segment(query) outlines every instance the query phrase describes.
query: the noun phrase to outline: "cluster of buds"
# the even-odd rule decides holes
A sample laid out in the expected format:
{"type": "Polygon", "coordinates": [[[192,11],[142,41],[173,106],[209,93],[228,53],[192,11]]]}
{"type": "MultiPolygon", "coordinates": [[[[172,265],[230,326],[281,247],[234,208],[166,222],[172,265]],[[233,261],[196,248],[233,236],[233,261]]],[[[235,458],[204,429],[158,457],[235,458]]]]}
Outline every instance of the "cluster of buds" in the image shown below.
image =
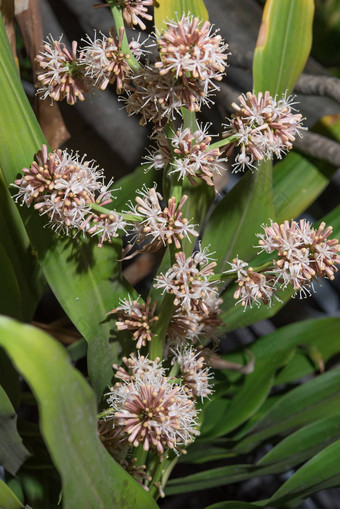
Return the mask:
{"type": "Polygon", "coordinates": [[[118,330],[128,330],[133,332],[132,339],[136,341],[136,348],[139,349],[147,344],[153,338],[152,329],[152,325],[158,321],[158,316],[155,315],[157,304],[156,302],[151,305],[151,297],[147,298],[146,303],[141,303],[136,300],[132,300],[130,296],[127,297],[129,298],[120,300],[120,304],[108,314],[117,313],[118,320],[116,323],[118,330]]]}
{"type": "Polygon", "coordinates": [[[209,382],[212,376],[205,364],[205,359],[201,352],[195,350],[191,347],[187,348],[179,349],[173,352],[174,356],[172,360],[173,364],[178,363],[181,373],[184,385],[193,398],[201,398],[201,401],[212,393],[211,386],[209,382]]]}
{"type": "Polygon", "coordinates": [[[241,260],[237,257],[230,262],[231,270],[225,272],[237,272],[237,281],[238,287],[234,294],[234,298],[237,300],[236,304],[241,303],[245,310],[249,307],[252,308],[254,304],[259,307],[262,301],[265,304],[270,306],[273,297],[277,298],[275,294],[275,280],[271,274],[257,272],[245,262],[241,260]]]}
{"type": "MultiPolygon", "coordinates": [[[[117,0],[116,2],[122,10],[122,13],[125,24],[129,27],[133,29],[137,26],[142,30],[146,30],[146,25],[144,24],[143,19],[150,21],[152,20],[152,16],[148,12],[148,7],[153,6],[156,0],[117,0]]],[[[97,8],[107,7],[110,5],[107,3],[105,4],[96,4],[92,7],[97,8]]]]}
{"type": "Polygon", "coordinates": [[[162,456],[167,450],[174,450],[177,454],[179,449],[188,445],[198,434],[197,412],[194,401],[182,385],[178,384],[176,380],[165,375],[165,371],[161,364],[159,359],[152,361],[145,357],[132,355],[128,358],[123,359],[126,369],[122,367],[118,368],[115,376],[119,380],[109,391],[107,400],[111,411],[107,419],[112,420],[112,426],[120,437],[121,442],[137,447],[141,444],[145,451],[151,450],[162,456]]]}
{"type": "Polygon", "coordinates": [[[219,148],[210,148],[211,138],[208,134],[209,125],[206,125],[193,132],[188,128],[179,128],[168,142],[165,136],[161,132],[156,136],[157,146],[156,150],[145,157],[146,161],[149,165],[149,168],[161,169],[171,162],[170,174],[177,174],[180,180],[187,177],[191,184],[195,185],[199,181],[205,181],[209,186],[214,186],[213,177],[225,171],[225,167],[222,163],[226,162],[226,158],[219,157],[221,154],[219,148]],[[173,152],[173,160],[171,152],[173,152]]]}
{"type": "Polygon", "coordinates": [[[165,274],[161,274],[155,278],[154,287],[174,296],[175,311],[168,330],[168,347],[172,348],[183,345],[187,341],[194,343],[214,339],[216,330],[222,323],[219,317],[220,312],[219,307],[222,301],[219,297],[215,281],[213,281],[213,270],[216,264],[211,258],[206,248],[200,249],[191,256],[186,258],[184,251],[175,254],[176,261],[165,274]]]}
{"type": "Polygon", "coordinates": [[[96,166],[94,162],[85,160],[86,156],[80,157],[78,153],[68,153],[66,150],[62,151],[48,152],[47,146],[43,145],[41,150],[35,155],[35,160],[30,167],[23,169],[23,176],[15,181],[14,186],[18,188],[18,192],[15,197],[28,207],[32,204],[40,215],[47,215],[51,227],[57,231],[62,231],[67,234],[72,230],[82,230],[99,237],[99,247],[106,241],[111,242],[113,238],[118,236],[118,230],[124,230],[127,224],[122,215],[114,211],[107,214],[98,214],[90,207],[94,205],[104,206],[112,201],[111,193],[108,186],[104,185],[103,171],[96,166]]]}
{"type": "Polygon", "coordinates": [[[208,104],[211,93],[219,89],[214,81],[220,81],[224,74],[228,55],[226,51],[228,47],[217,33],[212,31],[212,25],[207,21],[203,22],[189,14],[184,16],[179,20],[171,20],[166,22],[166,29],[157,38],[157,44],[159,51],[159,57],[154,65],[148,64],[137,73],[132,82],[132,87],[126,102],[126,109],[129,114],[141,114],[141,121],[142,125],[149,121],[154,122],[156,129],[160,128],[171,119],[175,118],[176,113],[180,113],[180,108],[184,107],[192,111],[200,111],[202,104],[208,104]]]}
{"type": "Polygon", "coordinates": [[[223,133],[224,137],[234,137],[232,141],[227,146],[227,155],[231,154],[235,147],[239,147],[240,151],[236,156],[233,167],[235,172],[243,171],[247,168],[254,168],[254,162],[269,159],[275,156],[279,158],[292,148],[296,135],[301,135],[301,130],[305,129],[301,126],[302,114],[294,113],[293,102],[294,98],[284,95],[281,99],[273,98],[268,91],[264,95],[260,92],[257,96],[249,92],[239,97],[240,104],[233,103],[231,107],[235,110],[226,126],[227,130],[223,133]]]}
{"type": "Polygon", "coordinates": [[[175,197],[169,198],[167,207],[162,208],[160,203],[163,199],[162,195],[156,191],[156,187],[151,188],[143,187],[139,192],[135,200],[137,205],[130,204],[130,209],[132,213],[139,221],[134,223],[131,243],[139,245],[139,251],[155,252],[164,247],[173,243],[177,249],[181,249],[181,241],[185,238],[191,240],[190,236],[197,237],[198,235],[195,229],[195,225],[192,225],[188,219],[184,218],[181,210],[188,197],[184,195],[178,204],[175,197]]]}
{"type": "MultiPolygon", "coordinates": [[[[68,104],[73,105],[79,100],[84,100],[84,94],[92,87],[96,87],[102,90],[106,89],[108,85],[116,82],[117,93],[121,93],[124,85],[131,72],[129,64],[130,54],[122,51],[122,43],[125,29],[121,28],[117,38],[112,29],[108,37],[101,33],[99,38],[95,32],[93,41],[88,35],[83,47],[77,52],[78,42],[72,41],[72,52],[69,52],[64,43],[61,42],[62,36],[57,42],[52,36],[48,36],[41,51],[36,58],[40,68],[37,74],[37,80],[42,86],[37,90],[43,100],[49,97],[53,100],[58,101],[66,100],[68,104]]],[[[131,40],[129,47],[132,54],[138,60],[144,52],[141,44],[137,41],[131,40]]]]}
{"type": "Polygon", "coordinates": [[[129,28],[134,28],[135,26],[139,26],[141,30],[145,30],[146,26],[143,21],[142,18],[146,20],[151,21],[152,17],[148,12],[148,7],[153,6],[154,4],[154,0],[119,0],[119,4],[123,10],[122,14],[123,14],[124,21],[129,28]]]}
{"type": "Polygon", "coordinates": [[[326,227],[325,223],[321,223],[317,229],[313,228],[309,222],[303,219],[298,222],[294,221],[286,221],[282,224],[271,222],[270,226],[264,226],[264,234],[258,234],[260,252],[264,251],[269,254],[276,253],[276,257],[270,262],[270,266],[260,272],[256,272],[245,262],[236,258],[231,264],[231,270],[226,272],[236,272],[238,287],[234,296],[245,308],[254,304],[258,305],[262,302],[269,305],[278,288],[284,289],[289,285],[301,296],[308,296],[313,288],[313,281],[318,278],[334,279],[334,275],[338,269],[335,265],[340,263],[340,246],[337,239],[330,239],[333,230],[331,226],[326,227]]]}
{"type": "Polygon", "coordinates": [[[174,298],[174,305],[187,313],[197,313],[201,312],[204,313],[208,311],[206,302],[212,295],[217,295],[217,288],[211,279],[216,262],[212,261],[209,254],[206,249],[201,249],[187,258],[184,252],[177,252],[175,255],[176,262],[171,266],[165,274],[162,274],[155,279],[154,287],[163,290],[163,293],[173,294],[174,298]]]}
{"type": "Polygon", "coordinates": [[[84,101],[84,94],[87,90],[88,86],[88,82],[85,78],[85,71],[82,63],[83,55],[82,51],[78,56],[77,49],[77,42],[73,40],[72,47],[72,52],[69,52],[65,45],[61,41],[62,37],[57,41],[50,35],[44,43],[43,48],[36,58],[36,60],[41,70],[37,74],[37,80],[42,86],[37,90],[43,100],[49,97],[53,100],[57,101],[61,101],[66,98],[68,104],[74,105],[78,99],[84,101]]]}

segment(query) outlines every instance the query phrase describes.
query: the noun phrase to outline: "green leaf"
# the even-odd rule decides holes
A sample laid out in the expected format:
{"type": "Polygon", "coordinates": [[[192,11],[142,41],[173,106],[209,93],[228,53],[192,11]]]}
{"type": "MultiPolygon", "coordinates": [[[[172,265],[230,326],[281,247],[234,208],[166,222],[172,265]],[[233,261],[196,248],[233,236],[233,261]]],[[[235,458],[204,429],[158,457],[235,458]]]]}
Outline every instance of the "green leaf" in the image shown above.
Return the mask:
{"type": "Polygon", "coordinates": [[[0,464],[9,472],[13,475],[15,475],[17,471],[24,462],[30,455],[30,454],[24,446],[21,438],[17,430],[17,416],[11,403],[3,388],[0,385],[0,464]]]}
{"type": "Polygon", "coordinates": [[[94,393],[77,370],[72,367],[66,352],[57,342],[41,331],[30,326],[20,324],[3,316],[0,320],[0,345],[4,347],[18,370],[28,382],[38,402],[40,418],[40,428],[53,460],[61,476],[63,485],[63,508],[68,509],[83,507],[96,509],[103,508],[153,508],[157,507],[152,499],[109,455],[98,438],[96,422],[96,403],[94,393]]]}
{"type": "Polygon", "coordinates": [[[244,382],[239,390],[228,406],[226,410],[219,418],[215,420],[213,429],[209,433],[209,437],[221,436],[233,430],[239,426],[255,413],[265,401],[273,384],[274,376],[274,370],[271,364],[260,363],[252,374],[246,376],[244,382]]]}
{"type": "Polygon", "coordinates": [[[302,426],[318,420],[321,418],[328,417],[338,414],[338,406],[340,403],[340,394],[338,389],[340,380],[340,369],[334,369],[307,382],[290,391],[281,398],[255,425],[248,433],[247,437],[235,446],[233,450],[240,453],[245,453],[251,450],[260,442],[272,436],[279,434],[285,434],[302,426]]]}
{"type": "Polygon", "coordinates": [[[166,28],[164,21],[171,19],[181,18],[182,13],[186,14],[190,13],[204,21],[209,19],[209,15],[203,0],[158,0],[155,4],[154,12],[155,28],[160,32],[166,28]]]}
{"type": "Polygon", "coordinates": [[[107,208],[111,208],[120,211],[127,210],[127,204],[131,199],[133,203],[136,195],[136,191],[142,189],[143,185],[149,188],[153,187],[154,183],[159,185],[161,181],[162,172],[151,169],[145,172],[147,165],[144,166],[140,166],[131,173],[123,177],[117,181],[115,183],[112,187],[113,194],[116,198],[112,203],[107,205],[107,208]]]}
{"type": "Polygon", "coordinates": [[[332,443],[340,439],[340,423],[339,425],[340,409],[338,414],[329,418],[319,420],[309,425],[303,427],[283,440],[264,456],[261,460],[257,462],[257,466],[262,467],[271,467],[271,473],[278,473],[283,471],[287,471],[291,468],[310,458],[325,448],[332,443]]]}
{"type": "Polygon", "coordinates": [[[1,254],[1,262],[3,278],[0,291],[0,313],[25,320],[31,320],[42,291],[44,283],[41,271],[34,256],[31,251],[28,237],[23,224],[22,220],[14,202],[9,193],[3,176],[0,169],[0,220],[1,242],[0,246],[1,254]]]}
{"type": "Polygon", "coordinates": [[[310,51],[312,40],[312,28],[314,9],[314,4],[313,0],[267,0],[263,13],[262,22],[254,55],[253,67],[254,89],[256,93],[268,91],[273,95],[278,94],[280,95],[286,91],[291,92],[306,63],[310,51]]]}
{"type": "Polygon", "coordinates": [[[291,152],[280,162],[274,166],[273,181],[274,200],[276,215],[276,220],[280,223],[286,220],[290,220],[297,217],[309,207],[326,187],[332,175],[335,173],[336,169],[310,160],[295,152],[291,152]]]}
{"type": "Polygon", "coordinates": [[[284,503],[293,499],[301,500],[313,493],[320,490],[340,485],[340,466],[339,462],[340,446],[340,439],[332,444],[315,456],[298,470],[290,479],[284,483],[268,502],[270,504],[275,503],[275,505],[284,503]]]}
{"type": "MultiPolygon", "coordinates": [[[[297,217],[309,207],[325,188],[336,171],[336,167],[329,164],[323,161],[304,156],[294,152],[290,152],[284,159],[274,166],[273,179],[273,183],[274,201],[277,221],[282,222],[297,217]]],[[[321,134],[337,141],[340,141],[340,125],[339,116],[324,116],[319,123],[313,127],[313,131],[321,134]]]]}
{"type": "Polygon", "coordinates": [[[247,326],[258,321],[275,316],[276,314],[285,304],[289,300],[293,294],[293,290],[289,288],[283,291],[279,291],[277,295],[281,301],[274,300],[271,306],[269,307],[263,304],[258,308],[256,307],[244,309],[244,307],[235,303],[237,302],[233,297],[237,287],[236,287],[235,283],[231,283],[231,284],[223,295],[223,303],[220,305],[222,312],[220,316],[225,324],[222,330],[229,331],[247,326]]]}
{"type": "Polygon", "coordinates": [[[203,235],[202,244],[206,246],[210,245],[210,249],[216,253],[217,264],[216,273],[228,268],[227,262],[232,260],[237,255],[243,259],[248,260],[254,258],[254,250],[253,246],[256,241],[256,233],[260,231],[261,224],[274,216],[274,208],[272,199],[271,160],[260,164],[257,172],[247,172],[234,187],[218,204],[207,223],[203,235]]]}
{"type": "Polygon", "coordinates": [[[20,501],[7,485],[0,479],[0,505],[1,509],[24,509],[23,505],[20,501]]]}
{"type": "Polygon", "coordinates": [[[252,503],[233,501],[225,501],[227,502],[222,502],[211,505],[210,505],[204,509],[255,509],[259,507],[263,507],[264,503],[258,502],[252,503]]]}
{"type": "MultiPolygon", "coordinates": [[[[121,277],[121,264],[116,261],[121,257],[119,240],[111,246],[106,245],[101,249],[97,248],[93,239],[84,239],[80,236],[74,239],[59,237],[49,229],[43,227],[44,221],[34,210],[24,207],[21,211],[25,226],[38,260],[49,284],[63,308],[79,331],[89,343],[88,354],[88,365],[90,380],[99,399],[112,377],[112,363],[116,361],[121,348],[118,343],[110,342],[111,334],[111,327],[105,316],[131,288],[121,277]]],[[[6,126],[0,130],[0,163],[8,186],[14,180],[21,169],[30,164],[35,153],[45,141],[43,135],[22,88],[3,25],[0,19],[0,73],[2,77],[0,95],[7,99],[0,101],[0,118],[7,120],[0,125],[6,126]]]]}

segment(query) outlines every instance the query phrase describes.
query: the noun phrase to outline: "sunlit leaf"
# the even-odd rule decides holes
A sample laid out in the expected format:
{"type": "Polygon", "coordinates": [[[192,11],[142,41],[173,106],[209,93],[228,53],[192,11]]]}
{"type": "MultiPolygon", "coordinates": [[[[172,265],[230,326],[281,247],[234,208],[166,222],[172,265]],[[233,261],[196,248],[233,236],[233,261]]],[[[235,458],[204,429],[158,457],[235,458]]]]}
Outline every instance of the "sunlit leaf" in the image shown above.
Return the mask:
{"type": "Polygon", "coordinates": [[[314,0],[267,0],[265,6],[260,30],[255,51],[253,65],[254,92],[264,92],[268,90],[272,95],[285,93],[286,89],[290,93],[305,65],[310,51],[312,40],[312,28],[314,9],[314,0]]]}

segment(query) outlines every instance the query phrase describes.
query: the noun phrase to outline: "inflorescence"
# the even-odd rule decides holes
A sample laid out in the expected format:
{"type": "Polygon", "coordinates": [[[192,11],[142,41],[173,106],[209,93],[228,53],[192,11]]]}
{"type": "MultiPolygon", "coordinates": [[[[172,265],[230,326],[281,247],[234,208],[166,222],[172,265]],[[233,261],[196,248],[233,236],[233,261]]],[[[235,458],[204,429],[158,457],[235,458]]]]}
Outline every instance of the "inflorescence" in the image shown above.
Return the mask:
{"type": "Polygon", "coordinates": [[[259,306],[261,302],[270,305],[273,297],[277,298],[276,293],[279,289],[284,289],[291,285],[295,294],[302,296],[310,295],[315,280],[323,278],[334,279],[334,274],[339,270],[335,265],[340,263],[340,246],[338,240],[329,238],[333,230],[331,226],[326,227],[323,221],[316,230],[308,221],[303,219],[298,222],[294,221],[285,221],[282,225],[272,221],[270,226],[263,226],[264,234],[258,234],[259,240],[258,249],[267,253],[276,255],[265,269],[257,272],[245,262],[236,258],[230,263],[232,269],[226,272],[236,272],[238,287],[233,297],[246,308],[254,304],[259,306]]]}

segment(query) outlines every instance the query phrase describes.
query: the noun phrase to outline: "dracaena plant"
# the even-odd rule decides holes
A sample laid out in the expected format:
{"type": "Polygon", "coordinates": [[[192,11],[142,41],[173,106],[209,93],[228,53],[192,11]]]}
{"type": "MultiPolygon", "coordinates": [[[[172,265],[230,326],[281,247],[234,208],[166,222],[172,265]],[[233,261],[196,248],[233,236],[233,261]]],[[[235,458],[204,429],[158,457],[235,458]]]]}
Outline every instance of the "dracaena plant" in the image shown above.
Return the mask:
{"type": "MultiPolygon", "coordinates": [[[[68,48],[61,37],[47,36],[36,59],[37,93],[41,101],[65,101],[72,107],[98,89],[97,93],[113,85],[128,115],[138,115],[141,126],[148,125],[151,135],[142,164],[134,174],[114,183],[96,163],[78,152],[49,148],[23,94],[3,26],[1,36],[2,106],[1,156],[4,235],[0,253],[4,269],[3,314],[30,322],[45,279],[83,338],[66,350],[40,330],[4,317],[0,319],[0,344],[4,349],[1,401],[3,412],[1,461],[8,475],[0,490],[0,507],[22,507],[25,502],[34,504],[32,493],[19,491],[32,462],[36,465],[35,482],[40,486],[44,468],[39,449],[30,440],[28,423],[15,425],[15,408],[21,410],[17,370],[29,384],[38,404],[40,433],[33,423],[34,433],[43,438],[49,453],[42,447],[51,472],[43,482],[55,489],[43,489],[37,507],[57,507],[58,496],[65,508],[156,507],[156,500],[170,494],[210,488],[304,465],[267,500],[244,503],[241,507],[294,507],[316,489],[336,485],[340,472],[335,458],[340,444],[336,426],[339,373],[337,368],[274,396],[270,389],[315,372],[339,350],[338,318],[297,323],[256,341],[248,351],[221,356],[219,340],[227,331],[275,314],[291,297],[305,297],[317,292],[321,279],[334,279],[340,260],[336,211],[334,229],[328,220],[314,224],[300,216],[306,207],[297,194],[304,181],[297,163],[287,171],[278,188],[273,185],[273,160],[283,166],[295,142],[306,130],[294,96],[290,95],[310,52],[313,1],[267,1],[253,63],[254,87],[240,96],[214,139],[209,124],[199,123],[202,107],[212,107],[228,68],[229,46],[209,20],[203,1],[110,0],[94,7],[104,7],[114,26],[109,33],[93,32],[68,48]],[[133,261],[142,253],[158,253],[157,261],[141,295],[122,278],[122,261],[133,261]],[[234,188],[213,207],[216,178],[227,171],[243,174],[234,188]],[[177,462],[219,462],[192,476],[167,481],[177,462]],[[251,452],[267,439],[273,443],[280,442],[258,462],[239,464],[238,455],[251,452]],[[152,34],[141,42],[139,35],[128,40],[126,27],[143,30],[153,21],[152,34]],[[88,380],[69,362],[87,355],[88,380]],[[276,198],[283,191],[290,193],[286,209],[279,210],[276,198]],[[288,183],[295,170],[298,177],[294,190],[288,183]],[[8,301],[8,288],[15,294],[8,301]]],[[[238,507],[238,502],[226,501],[213,507],[238,507]]],[[[317,182],[310,201],[323,189],[317,182]]]]}

